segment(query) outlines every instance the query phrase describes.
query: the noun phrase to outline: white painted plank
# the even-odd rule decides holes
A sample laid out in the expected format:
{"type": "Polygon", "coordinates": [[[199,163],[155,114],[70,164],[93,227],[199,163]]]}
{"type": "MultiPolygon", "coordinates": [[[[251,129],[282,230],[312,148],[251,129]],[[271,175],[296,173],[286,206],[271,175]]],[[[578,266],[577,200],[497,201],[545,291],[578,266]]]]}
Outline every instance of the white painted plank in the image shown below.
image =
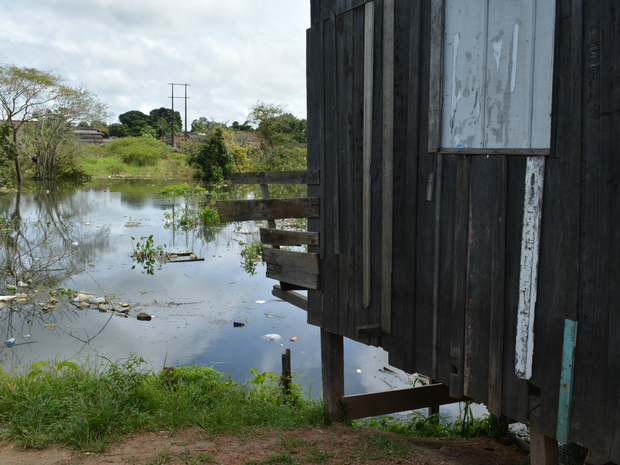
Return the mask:
{"type": "Polygon", "coordinates": [[[532,375],[532,369],[534,349],[534,333],[535,311],[537,292],[537,282],[539,251],[540,231],[543,197],[545,162],[545,157],[528,157],[525,180],[524,210],[521,251],[519,292],[518,315],[515,354],[515,374],[522,379],[530,379],[532,375]]]}

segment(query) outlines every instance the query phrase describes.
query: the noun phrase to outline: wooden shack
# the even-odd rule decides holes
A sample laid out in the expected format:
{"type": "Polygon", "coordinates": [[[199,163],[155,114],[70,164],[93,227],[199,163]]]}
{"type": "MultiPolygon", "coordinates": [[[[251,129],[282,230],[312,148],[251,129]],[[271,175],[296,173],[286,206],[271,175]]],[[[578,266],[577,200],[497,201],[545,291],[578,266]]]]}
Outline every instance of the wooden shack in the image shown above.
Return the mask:
{"type": "Polygon", "coordinates": [[[311,28],[307,31],[308,171],[320,174],[307,190],[314,207],[308,230],[318,234],[318,245],[308,245],[316,278],[305,301],[291,289],[309,288],[294,276],[294,260],[278,266],[276,293],[308,311],[308,323],[321,327],[325,399],[330,410],[337,411],[344,401],[349,418],[467,399],[486,404],[491,413],[531,424],[534,463],[553,463],[558,441],[578,443],[620,464],[620,84],[620,1],[564,0],[311,0],[311,28]],[[429,376],[440,385],[365,396],[343,396],[342,336],[386,349],[392,366],[429,376]]]}

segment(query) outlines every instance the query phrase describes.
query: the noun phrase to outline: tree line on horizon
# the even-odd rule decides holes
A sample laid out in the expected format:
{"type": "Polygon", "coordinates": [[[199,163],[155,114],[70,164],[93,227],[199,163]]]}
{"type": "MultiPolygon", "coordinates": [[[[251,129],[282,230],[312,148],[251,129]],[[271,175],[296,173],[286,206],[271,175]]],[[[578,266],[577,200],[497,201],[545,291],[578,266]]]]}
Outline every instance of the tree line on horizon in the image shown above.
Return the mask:
{"type": "MultiPolygon", "coordinates": [[[[0,186],[11,185],[14,178],[21,185],[23,177],[22,162],[29,160],[36,165],[35,178],[40,181],[85,175],[79,164],[84,148],[75,138],[75,127],[98,128],[106,137],[159,139],[172,133],[182,134],[182,121],[180,113],[163,107],[150,111],[148,115],[138,110],[131,110],[118,116],[118,122],[109,125],[105,122],[111,117],[105,104],[83,86],[73,87],[64,84],[64,79],[53,72],[12,65],[0,65],[0,186]]],[[[200,177],[212,181],[228,179],[234,170],[261,170],[305,169],[307,136],[306,121],[286,112],[284,106],[257,101],[244,123],[234,122],[230,125],[203,117],[193,120],[191,127],[192,133],[199,133],[200,137],[184,142],[178,150],[185,154],[187,163],[195,168],[200,177]]]]}

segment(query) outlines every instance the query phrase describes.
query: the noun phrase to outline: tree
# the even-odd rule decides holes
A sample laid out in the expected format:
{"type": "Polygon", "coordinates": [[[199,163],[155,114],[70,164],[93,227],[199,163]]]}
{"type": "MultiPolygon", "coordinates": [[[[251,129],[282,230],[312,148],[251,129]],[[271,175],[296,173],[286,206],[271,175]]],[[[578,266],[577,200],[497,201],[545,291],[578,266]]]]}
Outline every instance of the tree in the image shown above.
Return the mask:
{"type": "Polygon", "coordinates": [[[272,138],[276,132],[277,128],[276,129],[277,118],[284,114],[284,107],[276,104],[264,103],[259,101],[255,105],[248,116],[248,121],[252,124],[254,124],[257,131],[265,143],[272,145],[273,143],[272,138]]]}
{"type": "Polygon", "coordinates": [[[140,129],[146,124],[151,125],[152,121],[149,115],[147,115],[138,110],[132,110],[125,113],[121,114],[118,118],[121,124],[126,127],[130,135],[140,136],[140,129]]]}
{"type": "Polygon", "coordinates": [[[234,157],[226,142],[225,131],[220,127],[215,127],[208,136],[202,143],[198,151],[188,156],[188,161],[189,165],[199,167],[202,171],[205,179],[212,181],[218,182],[224,179],[229,179],[234,169],[233,167],[234,157]]]}
{"type": "Polygon", "coordinates": [[[126,126],[122,124],[118,123],[113,123],[108,126],[108,133],[109,137],[125,137],[129,136],[129,128],[126,126]]]}
{"type": "MultiPolygon", "coordinates": [[[[162,107],[160,108],[151,110],[149,114],[153,127],[157,130],[159,135],[162,136],[170,133],[170,127],[172,119],[172,109],[162,107]]],[[[181,131],[183,124],[181,116],[179,112],[175,110],[174,115],[174,122],[175,134],[181,131]]]]}
{"type": "Polygon", "coordinates": [[[100,102],[95,95],[83,87],[73,88],[62,85],[58,90],[58,96],[53,103],[39,113],[35,114],[33,119],[24,128],[18,140],[19,146],[37,165],[38,177],[41,182],[46,179],[51,180],[57,177],[59,165],[74,154],[77,143],[74,132],[74,128],[77,121],[86,120],[90,121],[99,120],[107,116],[107,106],[100,102]]]}
{"type": "MultiPolygon", "coordinates": [[[[25,123],[30,121],[43,111],[46,106],[60,97],[59,89],[61,88],[62,79],[51,71],[41,71],[34,68],[20,68],[14,65],[1,65],[0,70],[0,102],[3,118],[12,128],[13,143],[17,146],[18,134],[25,123]]],[[[17,152],[13,155],[18,182],[21,186],[22,176],[19,155],[17,152]]]]}
{"type": "Polygon", "coordinates": [[[217,127],[226,128],[226,123],[220,123],[213,120],[208,120],[210,119],[203,117],[199,117],[201,118],[195,119],[192,123],[191,128],[191,132],[202,133],[206,133],[210,132],[213,128],[217,127]]]}
{"type": "Polygon", "coordinates": [[[11,165],[17,155],[17,149],[12,139],[12,129],[10,124],[6,123],[0,126],[0,186],[4,187],[11,186],[11,180],[12,176],[11,169],[11,165]]]}

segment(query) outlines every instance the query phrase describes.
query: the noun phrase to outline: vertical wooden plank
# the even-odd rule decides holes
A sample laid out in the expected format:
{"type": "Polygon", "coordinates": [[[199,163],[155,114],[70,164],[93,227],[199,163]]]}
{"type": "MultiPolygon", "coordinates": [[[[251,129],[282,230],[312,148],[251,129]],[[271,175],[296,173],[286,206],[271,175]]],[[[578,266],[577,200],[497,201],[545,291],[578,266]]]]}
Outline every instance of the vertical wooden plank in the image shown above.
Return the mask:
{"type": "MultiPolygon", "coordinates": [[[[408,147],[410,126],[408,120],[409,112],[409,87],[411,83],[409,75],[410,67],[408,63],[411,31],[409,26],[412,6],[411,2],[394,2],[394,59],[393,122],[393,171],[392,184],[393,188],[392,201],[393,222],[392,241],[397,252],[393,255],[392,270],[409,270],[413,262],[413,248],[409,246],[413,241],[414,222],[411,213],[411,206],[415,201],[415,194],[410,190],[415,183],[412,177],[411,166],[412,150],[408,147]]],[[[392,274],[391,319],[391,334],[382,338],[382,347],[390,352],[390,363],[400,367],[405,365],[410,356],[402,347],[409,347],[412,341],[414,292],[411,283],[411,276],[405,272],[392,274]]]]}
{"type": "Polygon", "coordinates": [[[355,331],[358,326],[374,323],[369,317],[369,308],[364,306],[364,281],[363,277],[364,253],[363,246],[364,234],[363,227],[364,205],[363,193],[364,187],[363,175],[364,165],[365,81],[365,40],[366,18],[365,8],[354,8],[352,12],[353,20],[353,62],[354,68],[352,104],[353,108],[353,122],[351,170],[351,238],[351,280],[352,284],[351,305],[353,312],[353,319],[350,324],[350,336],[355,338],[355,331]]]}
{"type": "Polygon", "coordinates": [[[505,268],[504,306],[504,327],[503,332],[504,338],[502,360],[501,407],[502,414],[519,421],[526,422],[528,417],[528,396],[529,386],[528,382],[517,377],[514,368],[518,313],[521,245],[524,206],[523,197],[523,180],[525,176],[527,161],[527,157],[507,157],[505,232],[505,268]]]}
{"type": "Polygon", "coordinates": [[[457,164],[460,157],[450,156],[443,156],[442,177],[436,181],[442,183],[442,196],[440,239],[440,258],[439,281],[437,330],[439,335],[437,349],[437,380],[444,384],[449,385],[452,366],[450,349],[451,344],[450,337],[445,337],[446,334],[451,335],[452,322],[454,266],[454,252],[455,240],[454,233],[456,216],[455,209],[457,187],[457,164]]]}
{"type": "Polygon", "coordinates": [[[471,179],[469,189],[469,215],[468,219],[466,300],[464,321],[463,358],[463,394],[486,404],[488,403],[489,364],[479,362],[488,359],[489,349],[496,350],[490,343],[490,323],[493,306],[492,296],[494,275],[493,266],[494,238],[502,225],[499,217],[495,215],[494,205],[497,195],[495,188],[497,158],[472,157],[471,166],[471,179]]]}
{"type": "Polygon", "coordinates": [[[530,436],[531,458],[531,465],[555,465],[559,464],[559,455],[558,444],[556,440],[544,435],[542,427],[542,418],[535,416],[531,416],[530,421],[530,436]]]}
{"type": "MultiPolygon", "coordinates": [[[[606,410],[607,361],[609,333],[603,329],[609,327],[609,314],[607,310],[610,306],[608,287],[610,266],[613,259],[609,254],[611,231],[611,197],[607,186],[611,164],[608,157],[612,156],[608,145],[609,135],[603,131],[605,119],[603,109],[609,99],[603,93],[603,88],[611,89],[605,81],[612,78],[607,72],[606,53],[608,46],[604,29],[613,30],[613,25],[603,26],[610,12],[602,13],[600,3],[586,3],[584,7],[584,33],[583,53],[587,58],[584,63],[582,154],[581,173],[580,228],[579,326],[575,364],[574,402],[572,406],[571,421],[575,426],[571,433],[572,440],[582,442],[595,451],[603,451],[607,429],[600,421],[600,412],[606,410]]],[[[608,114],[614,111],[608,106],[608,114]]]]}
{"type": "Polygon", "coordinates": [[[336,39],[336,21],[332,19],[323,22],[324,34],[324,57],[323,61],[324,69],[324,100],[325,122],[324,128],[325,144],[324,168],[321,174],[321,182],[324,187],[324,207],[320,215],[326,219],[322,230],[321,242],[324,246],[323,267],[321,281],[324,291],[323,295],[329,298],[322,298],[323,314],[323,329],[335,334],[339,334],[339,260],[336,253],[336,243],[339,232],[336,223],[336,217],[337,197],[334,191],[337,183],[338,170],[337,133],[337,117],[338,103],[336,97],[336,71],[337,55],[334,46],[336,39]]]}
{"type": "Polygon", "coordinates": [[[515,371],[521,379],[531,379],[534,353],[534,329],[538,274],[539,249],[543,194],[545,161],[544,157],[528,157],[525,184],[524,211],[521,250],[521,268],[519,306],[519,311],[517,329],[515,371]]]}
{"type": "Polygon", "coordinates": [[[469,234],[468,223],[470,206],[469,205],[471,158],[463,157],[458,160],[456,189],[454,238],[453,287],[453,297],[451,339],[451,354],[452,367],[450,377],[450,396],[459,398],[463,396],[464,352],[463,348],[465,327],[466,295],[466,284],[469,234]]]}
{"type": "Polygon", "coordinates": [[[493,199],[491,203],[493,211],[493,220],[495,224],[491,239],[492,254],[490,308],[491,312],[489,324],[490,331],[489,360],[489,379],[488,408],[491,413],[499,417],[502,413],[502,363],[504,343],[504,317],[505,311],[504,300],[505,296],[506,240],[506,207],[507,185],[507,157],[495,157],[494,170],[494,182],[493,199]]]}
{"type": "MultiPolygon", "coordinates": [[[[307,30],[307,63],[306,70],[307,76],[308,138],[307,165],[309,170],[317,170],[325,175],[325,142],[324,127],[325,123],[324,104],[324,82],[323,23],[317,20],[317,24],[307,30]]],[[[308,252],[319,254],[319,282],[320,290],[312,290],[308,292],[308,323],[318,326],[322,326],[322,297],[324,291],[320,281],[324,278],[324,240],[320,240],[319,246],[309,246],[308,252]]],[[[308,219],[308,231],[318,231],[320,236],[325,237],[325,211],[322,211],[319,219],[308,219]]],[[[325,180],[321,178],[321,185],[308,185],[308,195],[321,198],[325,206],[325,180]]],[[[318,0],[313,3],[313,9],[318,4],[318,0]]]]}
{"type": "MultiPolygon", "coordinates": [[[[375,26],[374,40],[373,103],[371,178],[371,218],[375,219],[371,224],[371,243],[378,245],[371,248],[371,303],[368,314],[369,321],[377,323],[381,321],[382,256],[381,240],[382,226],[380,219],[382,218],[382,183],[381,172],[383,147],[382,142],[383,115],[382,106],[383,45],[383,0],[374,0],[375,8],[374,14],[375,26]]],[[[386,342],[382,339],[375,338],[368,341],[374,345],[386,342]]]]}
{"type": "Polygon", "coordinates": [[[336,415],[339,413],[339,408],[341,399],[344,395],[344,365],[343,342],[343,337],[326,331],[321,328],[321,350],[322,370],[323,396],[326,410],[330,413],[336,415]]]}
{"type": "Polygon", "coordinates": [[[559,390],[559,399],[556,440],[566,445],[569,441],[569,436],[571,416],[571,404],[573,392],[573,380],[575,357],[575,350],[577,331],[577,322],[569,319],[565,320],[562,356],[562,366],[559,390]]]}
{"type": "MultiPolygon", "coordinates": [[[[332,165],[333,173],[332,181],[333,185],[332,197],[333,201],[334,254],[338,255],[340,251],[340,179],[339,172],[340,150],[338,137],[339,133],[337,132],[333,140],[334,146],[334,164],[332,165]]],[[[338,66],[342,58],[338,53],[338,46],[337,23],[335,13],[332,11],[330,15],[330,21],[333,25],[334,29],[334,33],[331,41],[327,42],[328,47],[332,47],[332,51],[334,60],[333,65],[333,89],[334,95],[332,96],[334,104],[333,108],[334,128],[339,128],[339,114],[340,108],[338,105],[338,66]]]]}
{"type": "Polygon", "coordinates": [[[407,287],[407,300],[404,304],[403,309],[407,317],[403,319],[402,331],[406,334],[402,339],[400,351],[402,355],[403,367],[410,372],[414,372],[415,360],[414,346],[417,278],[416,274],[417,246],[417,194],[418,158],[427,156],[426,151],[420,151],[420,132],[426,132],[425,123],[421,122],[419,117],[421,104],[420,95],[421,67],[421,36],[422,10],[421,2],[407,2],[409,7],[408,22],[405,23],[406,14],[402,15],[404,25],[400,27],[409,34],[405,36],[408,41],[408,67],[406,109],[406,135],[404,151],[404,176],[406,180],[405,199],[405,211],[400,212],[406,233],[403,240],[403,244],[407,244],[407,263],[401,267],[405,278],[400,286],[407,287]]]}
{"type": "MultiPolygon", "coordinates": [[[[609,289],[609,301],[608,356],[606,395],[607,400],[606,411],[606,422],[608,438],[604,454],[616,463],[620,463],[620,429],[616,426],[620,424],[620,398],[617,394],[620,383],[620,314],[617,310],[615,303],[620,302],[620,260],[617,259],[620,255],[620,159],[617,155],[617,149],[620,145],[620,112],[615,111],[607,117],[609,121],[605,127],[605,135],[609,140],[607,151],[609,163],[609,171],[606,178],[611,181],[606,184],[608,194],[610,198],[611,218],[610,256],[613,258],[610,264],[609,289]]],[[[608,89],[604,99],[607,103],[604,110],[609,110],[609,104],[620,101],[620,86],[614,84],[620,82],[620,28],[616,27],[620,24],[620,9],[608,4],[602,15],[608,15],[615,28],[605,28],[606,36],[606,42],[612,50],[608,51],[610,74],[609,78],[613,84],[613,89],[608,89]]]]}
{"type": "Polygon", "coordinates": [[[393,142],[394,90],[394,0],[384,0],[383,34],[383,163],[382,212],[382,288],[381,323],[382,331],[388,334],[392,331],[391,322],[392,300],[392,264],[393,242],[393,142]]]}
{"type": "Polygon", "coordinates": [[[440,285],[439,280],[440,265],[441,217],[443,174],[443,155],[437,154],[436,159],[437,161],[435,175],[436,179],[435,186],[435,220],[434,255],[433,278],[434,282],[433,287],[432,334],[432,371],[431,377],[436,380],[438,376],[438,363],[437,358],[438,340],[438,324],[439,302],[439,289],[440,285]]]}
{"type": "Polygon", "coordinates": [[[557,0],[557,43],[556,56],[558,65],[555,71],[553,113],[552,156],[547,161],[545,172],[545,198],[543,208],[543,227],[540,240],[539,285],[540,293],[537,297],[535,344],[551,348],[544,351],[535,350],[535,359],[531,381],[532,385],[540,388],[544,404],[543,429],[545,435],[554,436],[557,430],[558,380],[560,375],[562,334],[557,328],[561,328],[566,318],[578,320],[580,270],[579,251],[580,243],[581,151],[584,143],[582,122],[583,104],[582,88],[584,59],[583,55],[584,3],[579,1],[557,0]]]}
{"type": "Polygon", "coordinates": [[[337,173],[338,179],[337,183],[338,197],[333,202],[338,204],[338,228],[340,237],[338,249],[339,271],[339,306],[338,310],[339,324],[339,334],[348,337],[354,337],[355,332],[354,321],[355,310],[354,305],[354,278],[355,264],[352,259],[354,252],[354,219],[353,203],[355,198],[352,174],[355,154],[353,148],[353,134],[355,130],[355,124],[353,118],[353,87],[354,73],[353,12],[349,11],[336,17],[336,54],[338,58],[336,65],[337,125],[337,173]]]}
{"type": "Polygon", "coordinates": [[[435,77],[430,79],[429,100],[429,124],[428,151],[432,153],[437,151],[440,146],[441,112],[442,102],[442,79],[443,47],[444,9],[444,0],[431,0],[431,39],[430,74],[435,77]]]}
{"type": "Polygon", "coordinates": [[[374,1],[369,1],[365,6],[364,41],[364,98],[363,173],[363,304],[366,308],[370,306],[371,292],[370,274],[371,270],[370,263],[371,257],[370,253],[371,243],[370,231],[371,225],[371,177],[372,143],[373,99],[374,48],[374,1]]]}

